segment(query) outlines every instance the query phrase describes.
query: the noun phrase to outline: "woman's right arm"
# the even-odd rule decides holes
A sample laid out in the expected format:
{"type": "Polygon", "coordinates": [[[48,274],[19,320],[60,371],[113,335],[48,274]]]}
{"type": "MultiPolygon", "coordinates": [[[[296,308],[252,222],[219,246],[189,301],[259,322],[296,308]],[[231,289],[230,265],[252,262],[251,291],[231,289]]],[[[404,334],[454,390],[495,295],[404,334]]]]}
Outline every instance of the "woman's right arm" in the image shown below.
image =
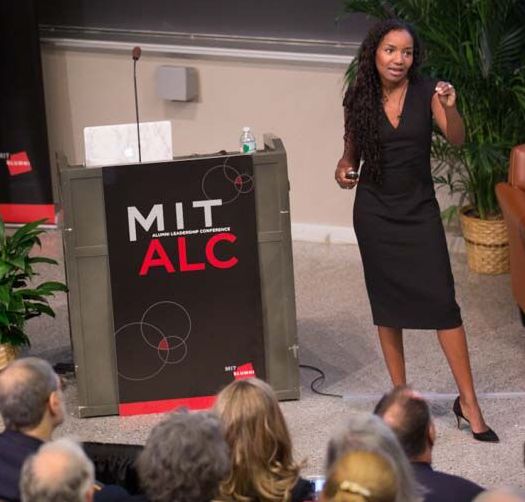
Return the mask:
{"type": "Polygon", "coordinates": [[[358,171],[358,165],[356,161],[356,154],[355,149],[351,140],[348,136],[345,139],[345,146],[343,154],[337,165],[335,172],[335,179],[341,188],[346,189],[351,189],[355,187],[357,183],[357,179],[348,179],[346,175],[348,171],[358,171]]]}

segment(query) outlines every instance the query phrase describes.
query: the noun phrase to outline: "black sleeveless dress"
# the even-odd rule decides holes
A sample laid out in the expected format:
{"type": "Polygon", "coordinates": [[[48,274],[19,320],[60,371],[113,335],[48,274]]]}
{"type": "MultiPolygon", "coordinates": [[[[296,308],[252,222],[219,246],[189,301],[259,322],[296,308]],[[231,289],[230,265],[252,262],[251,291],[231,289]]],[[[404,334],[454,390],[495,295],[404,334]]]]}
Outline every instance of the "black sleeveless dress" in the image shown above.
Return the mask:
{"type": "Polygon", "coordinates": [[[444,231],[431,175],[430,158],[432,123],[431,101],[436,84],[435,80],[421,78],[408,84],[404,105],[398,127],[394,128],[383,110],[381,117],[379,134],[382,145],[382,165],[383,181],[381,185],[376,184],[370,177],[365,163],[362,168],[354,206],[354,226],[362,258],[366,285],[371,305],[374,324],[388,327],[418,329],[450,329],[462,325],[460,310],[455,299],[454,283],[444,231]]]}

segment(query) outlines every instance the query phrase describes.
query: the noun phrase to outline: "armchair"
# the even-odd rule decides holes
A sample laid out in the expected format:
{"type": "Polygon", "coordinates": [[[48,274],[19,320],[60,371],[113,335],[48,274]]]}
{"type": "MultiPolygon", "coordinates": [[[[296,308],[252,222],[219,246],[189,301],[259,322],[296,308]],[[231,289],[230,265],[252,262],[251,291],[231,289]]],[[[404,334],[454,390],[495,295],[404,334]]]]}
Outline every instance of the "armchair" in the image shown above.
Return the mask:
{"type": "Polygon", "coordinates": [[[496,189],[497,197],[508,229],[510,257],[510,272],[513,295],[519,307],[523,325],[525,326],[525,144],[516,146],[511,152],[508,181],[497,184],[496,189]]]}

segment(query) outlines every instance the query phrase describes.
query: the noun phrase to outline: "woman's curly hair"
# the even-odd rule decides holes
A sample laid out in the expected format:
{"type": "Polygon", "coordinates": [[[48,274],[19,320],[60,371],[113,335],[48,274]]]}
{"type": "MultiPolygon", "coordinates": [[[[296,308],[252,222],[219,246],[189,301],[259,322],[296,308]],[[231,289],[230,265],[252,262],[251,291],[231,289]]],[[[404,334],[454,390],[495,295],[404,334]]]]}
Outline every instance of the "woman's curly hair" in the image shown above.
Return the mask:
{"type": "Polygon", "coordinates": [[[394,30],[406,30],[412,37],[414,45],[413,56],[413,63],[408,72],[408,78],[412,81],[416,79],[421,61],[421,45],[413,27],[400,19],[391,18],[379,22],[372,27],[362,43],[358,54],[356,78],[349,84],[343,103],[345,111],[345,151],[350,140],[353,148],[355,160],[363,159],[367,167],[368,172],[373,180],[379,183],[381,182],[381,147],[379,137],[379,121],[382,108],[382,93],[381,84],[375,61],[377,49],[385,35],[394,30]]]}

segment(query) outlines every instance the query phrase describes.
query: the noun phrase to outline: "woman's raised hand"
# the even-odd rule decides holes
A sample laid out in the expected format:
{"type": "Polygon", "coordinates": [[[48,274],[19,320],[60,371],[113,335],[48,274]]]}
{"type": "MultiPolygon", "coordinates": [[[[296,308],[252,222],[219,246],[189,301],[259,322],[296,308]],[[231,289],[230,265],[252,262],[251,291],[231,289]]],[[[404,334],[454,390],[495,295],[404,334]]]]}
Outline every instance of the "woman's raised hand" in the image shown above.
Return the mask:
{"type": "Polygon", "coordinates": [[[441,104],[444,108],[451,108],[455,106],[456,102],[456,93],[454,88],[452,84],[448,82],[440,81],[436,85],[435,90],[438,96],[439,100],[441,104]]]}

